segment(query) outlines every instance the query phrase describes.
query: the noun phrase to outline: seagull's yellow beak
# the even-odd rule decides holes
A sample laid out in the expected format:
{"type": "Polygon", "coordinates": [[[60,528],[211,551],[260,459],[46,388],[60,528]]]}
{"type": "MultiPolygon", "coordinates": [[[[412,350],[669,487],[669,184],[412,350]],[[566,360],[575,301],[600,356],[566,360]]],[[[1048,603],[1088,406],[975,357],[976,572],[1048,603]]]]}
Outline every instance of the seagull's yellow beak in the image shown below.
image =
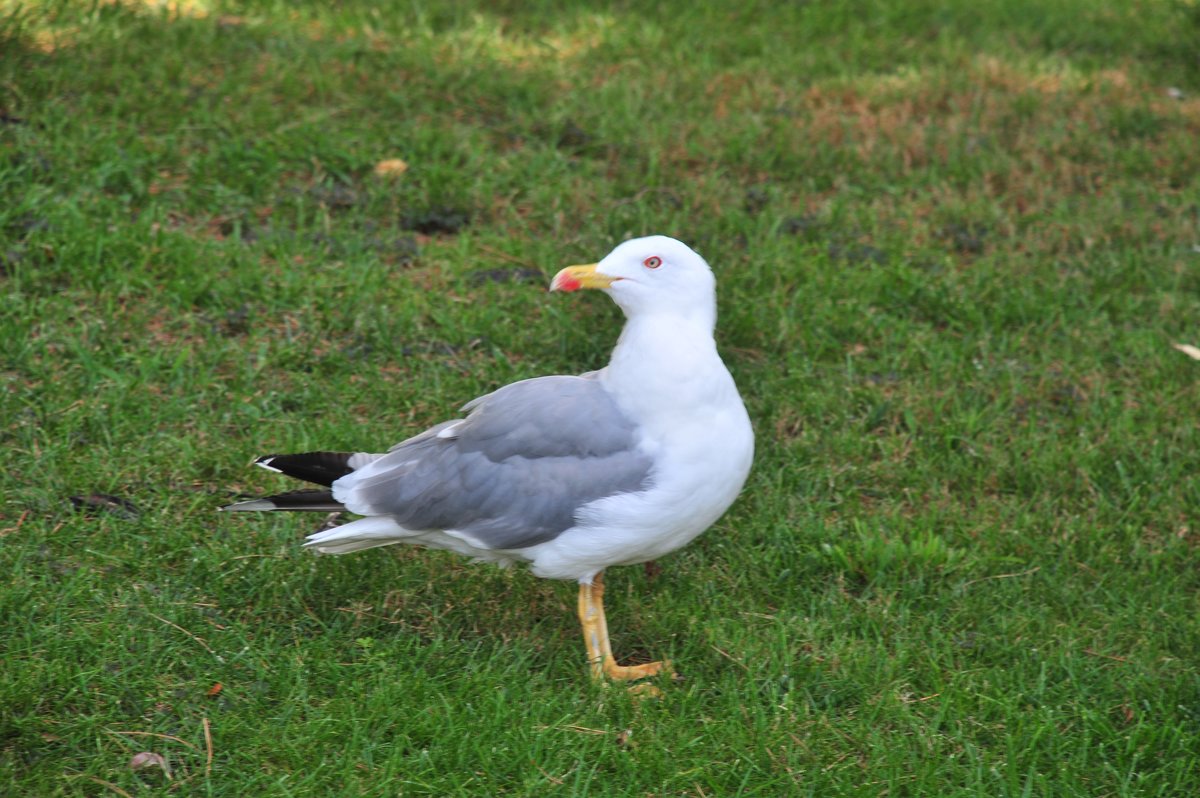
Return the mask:
{"type": "Polygon", "coordinates": [[[558,272],[553,279],[549,291],[563,291],[570,292],[584,288],[603,289],[612,285],[617,278],[597,272],[598,264],[587,264],[567,267],[558,272]]]}

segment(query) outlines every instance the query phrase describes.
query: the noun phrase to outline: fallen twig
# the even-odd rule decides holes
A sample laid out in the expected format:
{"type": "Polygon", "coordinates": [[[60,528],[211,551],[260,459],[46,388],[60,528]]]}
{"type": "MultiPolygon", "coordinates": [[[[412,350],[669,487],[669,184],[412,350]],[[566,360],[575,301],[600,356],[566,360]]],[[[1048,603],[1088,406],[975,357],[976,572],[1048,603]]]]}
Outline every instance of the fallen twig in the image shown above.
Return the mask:
{"type": "Polygon", "coordinates": [[[556,730],[571,731],[596,735],[606,735],[610,733],[609,731],[579,726],[577,725],[570,724],[561,726],[543,726],[534,727],[538,730],[547,730],[552,729],[556,730]]]}
{"type": "Polygon", "coordinates": [[[137,731],[125,731],[106,729],[105,731],[111,734],[129,736],[144,736],[165,739],[181,743],[195,750],[198,750],[197,746],[184,739],[175,736],[164,734],[151,732],[137,731]]]}
{"type": "Polygon", "coordinates": [[[554,784],[560,786],[564,784],[563,780],[552,776],[535,761],[531,759],[531,761],[544,777],[554,784]]]}
{"type": "Polygon", "coordinates": [[[540,271],[534,264],[528,261],[514,256],[494,248],[485,244],[476,244],[481,250],[493,256],[522,266],[536,271],[540,271]]]}
{"type": "Polygon", "coordinates": [[[980,578],[963,583],[960,587],[964,589],[974,584],[986,581],[1027,576],[1040,571],[1040,566],[1036,566],[1023,572],[1018,572],[995,575],[980,578]]]}
{"type": "Polygon", "coordinates": [[[13,534],[19,531],[30,512],[29,510],[25,510],[20,516],[14,526],[1,530],[0,531],[0,538],[4,537],[10,534],[13,534]]]}
{"type": "Polygon", "coordinates": [[[117,785],[94,776],[84,774],[80,774],[80,777],[107,788],[126,798],[133,798],[132,795],[117,785]]]}
{"type": "Polygon", "coordinates": [[[224,663],[224,659],[218,654],[201,638],[182,627],[164,618],[153,613],[147,613],[152,617],[184,633],[198,643],[219,661],[224,663]]]}
{"type": "Polygon", "coordinates": [[[710,643],[710,647],[714,649],[718,653],[725,657],[743,669],[746,673],[750,673],[749,667],[730,654],[715,645],[710,643]]]}
{"type": "Polygon", "coordinates": [[[206,778],[210,778],[213,758],[213,747],[210,722],[208,718],[204,717],[202,721],[206,747],[206,761],[205,770],[206,778]]]}
{"type": "Polygon", "coordinates": [[[1085,647],[1082,651],[1086,654],[1097,657],[1108,659],[1127,664],[1131,662],[1129,659],[1123,657],[1101,653],[1085,647]]]}

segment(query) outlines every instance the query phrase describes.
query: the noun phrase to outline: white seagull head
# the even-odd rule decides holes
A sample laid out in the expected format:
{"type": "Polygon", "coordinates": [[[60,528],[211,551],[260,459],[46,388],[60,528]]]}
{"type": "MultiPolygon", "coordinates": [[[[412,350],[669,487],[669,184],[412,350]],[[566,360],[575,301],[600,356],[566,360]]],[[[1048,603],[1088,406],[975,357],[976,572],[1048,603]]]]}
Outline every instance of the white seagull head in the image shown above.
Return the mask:
{"type": "Polygon", "coordinates": [[[710,326],[714,325],[716,312],[715,279],[710,268],[703,258],[682,242],[666,236],[656,235],[625,241],[598,263],[564,268],[556,275],[550,290],[574,291],[584,287],[604,290],[622,309],[629,319],[644,314],[676,315],[702,320],[710,326]]]}

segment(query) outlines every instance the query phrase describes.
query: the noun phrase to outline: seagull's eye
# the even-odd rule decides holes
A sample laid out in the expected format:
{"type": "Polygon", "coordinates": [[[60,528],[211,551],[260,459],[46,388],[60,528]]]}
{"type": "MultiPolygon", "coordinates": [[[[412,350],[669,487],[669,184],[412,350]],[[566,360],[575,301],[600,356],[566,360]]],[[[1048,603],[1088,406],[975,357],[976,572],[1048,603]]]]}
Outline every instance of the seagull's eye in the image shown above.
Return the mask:
{"type": "Polygon", "coordinates": [[[649,269],[658,269],[662,264],[662,259],[657,256],[653,256],[646,258],[643,262],[644,266],[649,269]]]}

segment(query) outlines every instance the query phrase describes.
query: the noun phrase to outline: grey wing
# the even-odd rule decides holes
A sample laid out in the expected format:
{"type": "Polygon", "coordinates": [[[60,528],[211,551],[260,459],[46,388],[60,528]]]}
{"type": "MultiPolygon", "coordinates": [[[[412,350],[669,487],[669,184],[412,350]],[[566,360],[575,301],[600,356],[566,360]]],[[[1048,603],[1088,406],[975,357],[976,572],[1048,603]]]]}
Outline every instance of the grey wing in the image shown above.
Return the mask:
{"type": "Polygon", "coordinates": [[[468,403],[466,419],[445,422],[392,448],[388,454],[334,483],[335,495],[353,511],[367,515],[389,515],[408,530],[453,530],[490,549],[519,549],[550,540],[573,525],[578,507],[607,496],[645,488],[653,462],[636,447],[636,430],[597,380],[585,377],[557,376],[537,378],[512,384],[468,403]]]}

